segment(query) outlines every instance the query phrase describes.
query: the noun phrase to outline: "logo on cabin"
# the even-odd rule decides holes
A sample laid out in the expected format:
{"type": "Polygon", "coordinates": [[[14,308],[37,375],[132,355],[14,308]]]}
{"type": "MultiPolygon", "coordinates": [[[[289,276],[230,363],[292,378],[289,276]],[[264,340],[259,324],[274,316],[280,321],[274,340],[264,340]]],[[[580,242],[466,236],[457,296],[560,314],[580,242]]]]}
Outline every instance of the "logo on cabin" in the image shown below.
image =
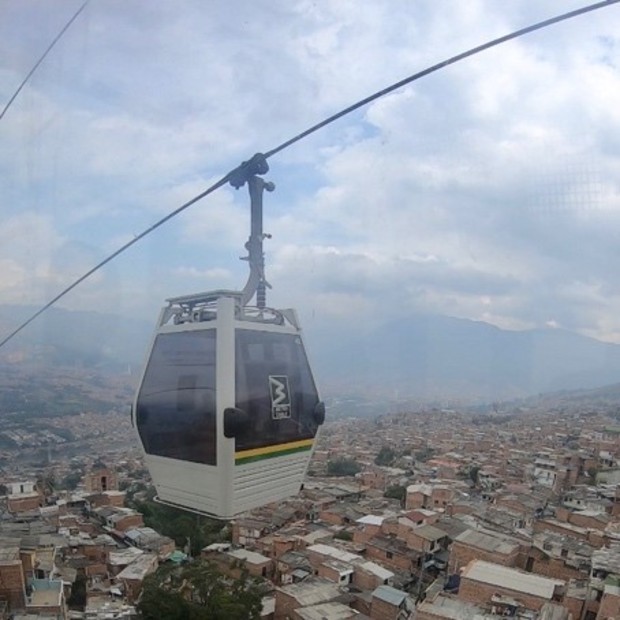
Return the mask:
{"type": "Polygon", "coordinates": [[[269,384],[272,409],[272,419],[276,420],[283,419],[291,418],[291,409],[289,385],[287,376],[283,375],[274,376],[269,375],[269,384]]]}

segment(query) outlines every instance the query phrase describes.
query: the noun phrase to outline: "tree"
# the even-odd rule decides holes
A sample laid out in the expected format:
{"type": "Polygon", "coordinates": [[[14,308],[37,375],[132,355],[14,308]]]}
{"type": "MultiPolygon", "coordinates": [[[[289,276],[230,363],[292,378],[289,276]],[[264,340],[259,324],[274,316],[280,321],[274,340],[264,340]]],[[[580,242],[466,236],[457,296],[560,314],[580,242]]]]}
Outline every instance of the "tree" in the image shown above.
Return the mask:
{"type": "Polygon", "coordinates": [[[158,532],[173,539],[177,545],[181,547],[185,546],[188,540],[190,541],[190,553],[194,556],[199,555],[202,548],[212,543],[224,540],[224,526],[222,522],[172,507],[160,504],[152,500],[154,489],[149,489],[146,501],[138,501],[132,496],[132,506],[143,515],[145,525],[154,529],[158,532]]]}
{"type": "Polygon", "coordinates": [[[352,459],[341,458],[332,461],[328,461],[327,468],[327,474],[331,476],[353,476],[361,470],[361,466],[356,461],[352,459]]]}
{"type": "Polygon", "coordinates": [[[481,466],[475,465],[469,468],[469,476],[474,485],[477,485],[479,479],[479,475],[480,467],[481,466]]]}
{"type": "Polygon", "coordinates": [[[87,580],[86,576],[82,574],[78,574],[72,586],[70,595],[67,601],[68,606],[73,609],[79,609],[83,610],[87,600],[87,580]]]}
{"type": "Polygon", "coordinates": [[[79,471],[75,471],[66,475],[63,479],[60,486],[63,488],[71,491],[76,489],[78,485],[82,479],[82,473],[79,471]]]}
{"type": "Polygon", "coordinates": [[[416,451],[414,455],[416,461],[421,462],[425,462],[431,458],[435,454],[435,449],[428,446],[426,446],[420,450],[416,451]]]}
{"type": "Polygon", "coordinates": [[[397,499],[402,503],[406,497],[407,490],[405,486],[393,485],[395,486],[389,486],[384,493],[384,497],[388,498],[397,499]]]}
{"type": "Polygon", "coordinates": [[[260,581],[249,576],[247,570],[242,570],[241,575],[236,579],[223,575],[212,562],[199,560],[181,567],[163,566],[145,580],[141,598],[137,606],[143,620],[259,620],[262,608],[263,589],[260,581]]]}
{"type": "Polygon", "coordinates": [[[380,450],[374,462],[380,466],[388,466],[392,464],[396,457],[396,454],[393,449],[387,446],[383,446],[380,450]]]}

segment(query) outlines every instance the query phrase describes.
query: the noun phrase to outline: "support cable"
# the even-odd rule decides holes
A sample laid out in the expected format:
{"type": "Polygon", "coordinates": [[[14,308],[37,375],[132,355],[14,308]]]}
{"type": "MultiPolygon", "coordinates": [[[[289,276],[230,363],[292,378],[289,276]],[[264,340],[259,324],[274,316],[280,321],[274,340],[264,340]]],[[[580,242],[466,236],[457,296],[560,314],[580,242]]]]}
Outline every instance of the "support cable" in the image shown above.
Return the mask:
{"type": "Polygon", "coordinates": [[[31,69],[7,103],[0,114],[0,120],[3,118],[7,111],[31,77],[52,49],[88,4],[89,0],[86,0],[72,17],[65,25],[49,45],[43,54],[31,69]]]}

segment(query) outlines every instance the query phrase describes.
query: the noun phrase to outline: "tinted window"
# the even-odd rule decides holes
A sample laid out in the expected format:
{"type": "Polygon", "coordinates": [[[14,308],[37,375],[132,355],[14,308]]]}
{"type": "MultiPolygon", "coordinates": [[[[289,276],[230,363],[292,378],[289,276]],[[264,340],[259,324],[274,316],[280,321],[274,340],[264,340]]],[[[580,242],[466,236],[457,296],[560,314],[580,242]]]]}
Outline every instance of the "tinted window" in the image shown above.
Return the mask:
{"type": "Polygon", "coordinates": [[[245,330],[236,330],[236,406],[248,413],[249,423],[245,431],[236,437],[236,450],[254,448],[314,437],[318,428],[313,418],[313,412],[318,402],[318,396],[301,340],[297,335],[245,330]]]}
{"type": "Polygon", "coordinates": [[[215,330],[160,334],[156,339],[139,393],[137,405],[137,426],[146,452],[150,454],[211,465],[216,465],[215,344],[215,330]]]}

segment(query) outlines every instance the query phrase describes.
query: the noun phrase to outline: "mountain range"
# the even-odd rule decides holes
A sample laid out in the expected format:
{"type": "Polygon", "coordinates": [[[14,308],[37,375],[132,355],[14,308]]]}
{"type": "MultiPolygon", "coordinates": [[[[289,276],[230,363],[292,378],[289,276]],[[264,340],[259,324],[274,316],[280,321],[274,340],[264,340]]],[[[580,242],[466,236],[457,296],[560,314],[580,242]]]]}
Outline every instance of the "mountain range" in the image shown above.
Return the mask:
{"type": "MultiPolygon", "coordinates": [[[[486,323],[437,315],[413,315],[405,319],[388,322],[362,333],[349,330],[307,330],[306,341],[317,380],[324,395],[353,394],[393,399],[412,399],[418,402],[444,400],[471,402],[489,402],[566,389],[590,389],[620,382],[620,345],[607,343],[559,329],[542,329],[523,331],[506,331],[486,323]]],[[[154,325],[144,320],[94,312],[79,312],[52,307],[0,350],[0,362],[13,364],[39,364],[53,366],[76,366],[111,371],[141,366],[154,325]]],[[[35,311],[33,307],[0,305],[0,339],[7,334],[35,311]]]]}

